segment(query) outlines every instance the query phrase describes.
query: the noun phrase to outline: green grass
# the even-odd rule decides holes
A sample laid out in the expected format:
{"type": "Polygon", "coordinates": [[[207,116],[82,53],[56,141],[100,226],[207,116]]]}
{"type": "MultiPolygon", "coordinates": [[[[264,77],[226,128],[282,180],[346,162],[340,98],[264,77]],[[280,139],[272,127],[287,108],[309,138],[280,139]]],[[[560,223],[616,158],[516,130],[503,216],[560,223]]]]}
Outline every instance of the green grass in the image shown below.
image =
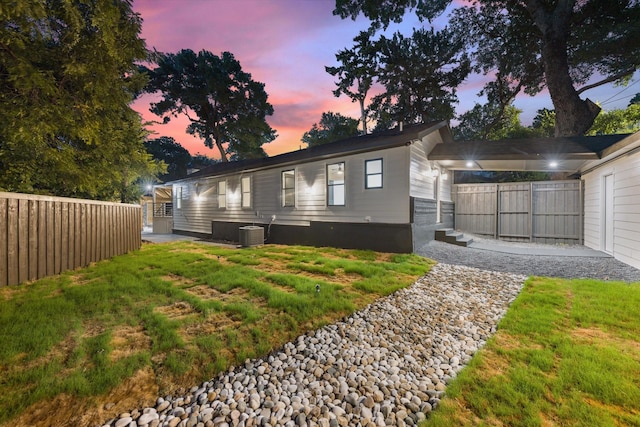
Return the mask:
{"type": "Polygon", "coordinates": [[[631,284],[590,280],[567,280],[548,278],[531,278],[500,324],[498,331],[447,389],[447,397],[441,401],[441,405],[422,426],[475,425],[542,426],[548,425],[601,426],[640,425],[640,283],[631,284]]]}
{"type": "MultiPolygon", "coordinates": [[[[76,412],[85,411],[87,404],[99,407],[105,393],[112,393],[142,370],[153,372],[151,379],[160,393],[172,393],[182,387],[190,387],[246,359],[263,356],[299,335],[340,319],[380,297],[412,283],[433,265],[431,261],[412,255],[400,257],[372,252],[322,248],[267,246],[238,250],[186,242],[167,244],[150,244],[137,251],[54,277],[0,290],[0,423],[9,425],[28,408],[35,405],[60,413],[59,407],[46,408],[48,403],[63,395],[80,402],[76,412]]],[[[115,407],[111,416],[128,409],[115,407]]],[[[27,419],[24,423],[37,423],[38,419],[27,419]]],[[[74,413],[73,403],[65,409],[74,413]]]]}

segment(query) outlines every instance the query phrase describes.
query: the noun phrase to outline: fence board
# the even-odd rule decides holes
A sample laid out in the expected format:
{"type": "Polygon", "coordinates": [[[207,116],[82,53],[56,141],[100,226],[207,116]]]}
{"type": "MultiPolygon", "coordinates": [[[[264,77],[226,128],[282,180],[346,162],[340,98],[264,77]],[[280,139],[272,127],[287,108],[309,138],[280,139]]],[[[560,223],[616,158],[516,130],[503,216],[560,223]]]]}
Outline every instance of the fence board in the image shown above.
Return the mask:
{"type": "Polygon", "coordinates": [[[53,223],[54,231],[54,274],[59,274],[62,270],[61,256],[62,252],[62,215],[61,202],[57,201],[53,203],[54,217],[54,225],[53,223]]]}
{"type": "Polygon", "coordinates": [[[83,200],[0,192],[0,286],[12,285],[58,273],[139,248],[141,244],[141,230],[139,226],[140,206],[83,200]]]}
{"type": "Polygon", "coordinates": [[[29,274],[29,234],[28,230],[29,226],[29,200],[19,200],[18,207],[18,261],[19,265],[18,278],[18,282],[22,282],[28,280],[29,274]]]}
{"type": "Polygon", "coordinates": [[[28,247],[28,276],[27,280],[35,280],[38,276],[38,202],[34,200],[29,200],[28,203],[29,207],[28,216],[29,220],[28,231],[28,238],[29,242],[28,247]]]}
{"type": "Polygon", "coordinates": [[[11,285],[19,283],[18,240],[18,200],[13,199],[8,201],[8,207],[7,212],[8,216],[7,221],[8,228],[7,233],[7,254],[8,284],[11,285]]]}
{"type": "Polygon", "coordinates": [[[583,209],[582,190],[582,182],[578,180],[570,181],[551,181],[524,183],[482,184],[455,184],[453,190],[456,205],[455,222],[457,229],[480,235],[493,235],[504,240],[531,241],[545,243],[582,243],[582,213],[583,209]]]}
{"type": "Polygon", "coordinates": [[[7,234],[8,230],[8,200],[4,199],[0,199],[0,286],[6,286],[8,283],[8,238],[7,234]]]}

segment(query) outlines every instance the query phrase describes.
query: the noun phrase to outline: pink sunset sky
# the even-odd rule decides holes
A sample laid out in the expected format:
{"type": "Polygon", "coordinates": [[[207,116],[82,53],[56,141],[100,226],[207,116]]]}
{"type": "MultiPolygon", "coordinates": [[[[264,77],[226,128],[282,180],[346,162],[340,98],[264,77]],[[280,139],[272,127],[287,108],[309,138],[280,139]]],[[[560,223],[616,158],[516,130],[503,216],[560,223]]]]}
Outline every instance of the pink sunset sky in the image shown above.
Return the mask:
{"type": "MultiPolygon", "coordinates": [[[[361,18],[354,22],[350,19],[342,19],[332,14],[335,4],[335,0],[134,0],[133,9],[143,18],[142,33],[148,48],[168,53],[175,53],[182,49],[207,50],[217,55],[224,51],[231,52],[253,79],[264,83],[275,113],[266,119],[279,137],[262,147],[271,156],[306,147],[301,141],[301,136],[320,120],[322,112],[332,111],[355,118],[359,118],[359,107],[346,96],[334,97],[332,91],[335,87],[334,77],[325,72],[325,66],[337,66],[335,55],[340,49],[352,47],[354,37],[368,26],[368,20],[361,18]]],[[[203,141],[185,132],[189,119],[181,116],[164,125],[158,124],[148,128],[154,132],[150,137],[171,136],[193,154],[199,153],[219,159],[216,151],[205,147],[203,141]]],[[[624,88],[609,86],[588,91],[584,94],[596,102],[602,102],[605,109],[625,108],[630,98],[640,90],[637,84],[621,93],[624,88]]],[[[459,102],[456,109],[458,114],[465,112],[482,100],[476,95],[484,84],[485,76],[471,76],[458,91],[459,102]]],[[[528,125],[539,108],[553,108],[549,96],[545,93],[533,98],[521,94],[514,104],[523,111],[522,122],[528,125]]],[[[146,121],[160,120],[149,109],[149,103],[155,99],[147,94],[132,105],[146,121]]],[[[412,28],[422,25],[413,14],[408,14],[403,24],[389,28],[391,32],[399,30],[408,35],[412,28]]]]}

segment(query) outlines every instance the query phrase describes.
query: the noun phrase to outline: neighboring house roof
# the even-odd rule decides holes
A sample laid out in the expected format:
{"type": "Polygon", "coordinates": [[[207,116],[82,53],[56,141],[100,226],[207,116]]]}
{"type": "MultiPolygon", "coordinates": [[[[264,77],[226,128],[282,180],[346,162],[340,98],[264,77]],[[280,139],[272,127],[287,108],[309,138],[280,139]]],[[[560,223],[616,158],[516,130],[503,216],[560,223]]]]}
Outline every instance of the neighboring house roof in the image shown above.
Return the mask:
{"type": "Polygon", "coordinates": [[[402,131],[397,128],[377,133],[358,136],[334,142],[282,154],[271,157],[217,163],[184,178],[189,179],[215,176],[266,168],[296,163],[302,163],[351,154],[380,150],[410,144],[413,140],[418,140],[431,133],[441,129],[446,132],[444,138],[451,137],[445,121],[422,124],[405,125],[402,131]]]}
{"type": "Polygon", "coordinates": [[[493,141],[464,141],[436,145],[428,155],[429,159],[435,161],[447,169],[468,170],[491,170],[498,171],[513,170],[554,171],[577,172],[587,161],[600,159],[608,149],[626,138],[626,135],[612,135],[542,138],[508,139],[493,141]]]}

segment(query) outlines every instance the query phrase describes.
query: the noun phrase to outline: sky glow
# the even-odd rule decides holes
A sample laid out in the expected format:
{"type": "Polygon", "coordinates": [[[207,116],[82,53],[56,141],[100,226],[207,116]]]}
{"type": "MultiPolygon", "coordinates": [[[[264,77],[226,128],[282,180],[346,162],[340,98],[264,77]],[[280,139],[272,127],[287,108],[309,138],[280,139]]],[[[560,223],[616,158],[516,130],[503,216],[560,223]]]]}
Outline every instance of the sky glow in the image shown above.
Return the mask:
{"type": "MultiPolygon", "coordinates": [[[[301,136],[320,120],[322,112],[331,111],[359,119],[359,106],[344,95],[338,98],[334,97],[334,77],[325,72],[325,66],[337,66],[335,55],[339,50],[352,47],[354,37],[368,26],[368,20],[361,18],[355,21],[332,16],[335,0],[134,0],[133,9],[143,17],[142,36],[148,48],[168,53],[177,53],[180,49],[207,50],[219,56],[224,51],[231,52],[253,79],[264,84],[275,113],[266,119],[278,136],[274,141],[262,147],[271,156],[306,147],[301,141],[301,136]]],[[[217,150],[207,148],[202,140],[186,133],[188,118],[184,117],[172,118],[168,124],[155,124],[147,129],[155,132],[149,137],[171,136],[193,154],[199,153],[219,159],[217,150]]],[[[459,114],[471,109],[476,102],[484,102],[477,95],[486,80],[484,76],[470,76],[457,93],[459,100],[455,110],[459,114]]],[[[602,102],[613,96],[617,98],[628,96],[617,103],[606,104],[604,109],[625,108],[631,96],[640,91],[640,84],[616,96],[624,88],[608,86],[584,92],[593,101],[602,102]]],[[[547,92],[533,98],[520,94],[514,105],[523,111],[521,117],[523,124],[529,124],[539,108],[553,108],[547,92]]],[[[133,104],[133,108],[140,113],[145,121],[161,121],[159,117],[149,111],[149,103],[154,100],[154,95],[144,95],[133,104]]],[[[408,36],[413,28],[422,25],[413,14],[408,14],[402,24],[391,27],[387,34],[399,30],[408,36]]]]}

